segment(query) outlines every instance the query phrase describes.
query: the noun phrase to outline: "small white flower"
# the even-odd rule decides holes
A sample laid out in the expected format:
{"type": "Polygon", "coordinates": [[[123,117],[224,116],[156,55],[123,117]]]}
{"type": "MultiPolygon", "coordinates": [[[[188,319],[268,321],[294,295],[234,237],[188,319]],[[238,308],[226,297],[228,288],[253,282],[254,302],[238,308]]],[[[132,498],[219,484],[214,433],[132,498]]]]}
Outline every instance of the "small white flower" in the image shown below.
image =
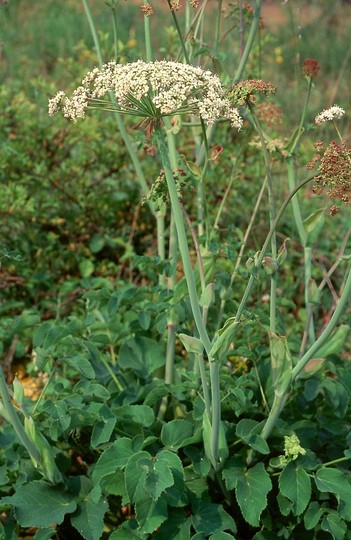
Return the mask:
{"type": "Polygon", "coordinates": [[[328,121],[332,121],[336,119],[339,119],[345,114],[345,110],[340,107],[336,105],[333,105],[333,106],[329,108],[324,110],[316,116],[315,121],[316,125],[320,125],[328,121]]]}
{"type": "Polygon", "coordinates": [[[210,72],[194,66],[175,62],[163,61],[147,62],[139,61],[123,65],[111,62],[93,70],[85,76],[81,84],[74,92],[70,99],[62,91],[49,101],[49,113],[52,115],[62,109],[65,117],[75,121],[79,118],[84,118],[86,108],[111,108],[112,104],[105,99],[106,94],[112,93],[116,100],[117,105],[116,109],[120,112],[156,119],[166,116],[178,114],[191,114],[198,115],[209,125],[213,124],[217,119],[221,118],[229,120],[232,126],[239,130],[242,126],[242,120],[237,109],[233,107],[225,95],[225,91],[218,77],[210,72]]]}

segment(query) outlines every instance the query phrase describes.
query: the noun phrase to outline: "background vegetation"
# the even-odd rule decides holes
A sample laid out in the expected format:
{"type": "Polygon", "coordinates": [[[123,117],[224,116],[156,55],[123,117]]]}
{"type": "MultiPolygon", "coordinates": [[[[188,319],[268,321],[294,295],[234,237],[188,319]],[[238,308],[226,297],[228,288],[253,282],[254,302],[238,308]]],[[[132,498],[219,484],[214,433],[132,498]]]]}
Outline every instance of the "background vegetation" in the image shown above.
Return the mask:
{"type": "MultiPolygon", "coordinates": [[[[95,540],[102,538],[246,539],[296,538],[351,538],[350,479],[337,476],[341,470],[348,473],[351,442],[349,396],[351,388],[350,339],[346,332],[328,356],[322,370],[307,381],[301,379],[270,442],[270,459],[283,455],[282,437],[296,432],[308,455],[298,457],[300,469],[317,478],[313,487],[293,496],[284,484],[293,465],[278,484],[278,469],[270,468],[273,490],[260,520],[247,514],[235,496],[233,478],[251,450],[267,453],[250,439],[264,418],[272,396],[266,326],[268,318],[266,278],[259,279],[251,302],[260,323],[245,327],[238,337],[235,355],[227,354],[221,381],[223,412],[231,460],[221,479],[214,472],[200,445],[203,404],[197,393],[197,374],[188,369],[192,364],[178,339],[176,346],[176,378],[170,391],[163,382],[165,334],[170,310],[169,297],[158,288],[158,274],[164,267],[158,258],[154,219],[142,198],[136,176],[112,114],[89,114],[89,120],[75,124],[47,115],[47,100],[60,89],[73,89],[98,60],[82,3],[75,1],[10,0],[0,6],[0,355],[8,384],[12,383],[16,374],[22,385],[12,387],[21,412],[33,416],[49,440],[59,475],[65,477],[63,500],[55,499],[50,519],[41,521],[42,481],[4,414],[0,435],[0,488],[2,497],[21,496],[24,502],[37,494],[39,502],[35,511],[18,499],[4,500],[0,536],[6,540],[22,537],[95,540]],[[164,489],[171,512],[165,524],[159,517],[163,509],[144,513],[135,489],[122,478],[125,464],[118,461],[121,454],[133,469],[133,454],[147,459],[155,454],[177,481],[164,489]],[[342,464],[330,481],[317,473],[319,465],[341,459],[342,464]],[[172,405],[164,418],[156,415],[161,401],[171,395],[172,405]],[[104,459],[109,460],[119,481],[113,482],[112,469],[104,473],[104,459]],[[330,487],[332,480],[343,487],[340,492],[330,487]]],[[[305,166],[314,154],[313,143],[322,136],[325,141],[336,137],[328,125],[316,134],[314,115],[335,102],[349,111],[351,45],[348,38],[351,18],[351,6],[344,2],[263,2],[261,24],[243,78],[262,78],[279,86],[274,102],[282,111],[281,123],[266,127],[275,139],[288,137],[298,124],[306,95],[306,82],[300,72],[305,58],[317,58],[321,68],[314,84],[296,165],[299,177],[306,177],[305,166]]],[[[210,239],[207,270],[216,274],[215,305],[210,308],[209,325],[215,332],[222,289],[226,289],[264,176],[264,165],[247,123],[239,136],[221,125],[212,144],[224,148],[207,173],[209,214],[213,222],[233,169],[233,156],[239,156],[233,186],[224,205],[219,227],[210,239]]],[[[325,225],[313,244],[313,277],[319,284],[335,261],[339,264],[321,295],[317,313],[318,331],[329,322],[349,264],[351,220],[349,206],[332,218],[327,211],[331,202],[307,188],[300,199],[304,217],[320,209],[325,225]]],[[[302,251],[291,208],[279,223],[279,244],[289,237],[287,261],[282,269],[279,293],[279,331],[287,330],[290,347],[296,353],[306,320],[302,251]]],[[[236,2],[225,2],[220,55],[212,55],[210,43],[203,43],[193,60],[223,76],[236,70],[240,48],[236,2]]],[[[144,57],[144,21],[137,2],[118,1],[118,60],[123,64],[144,57]]],[[[154,52],[157,58],[177,59],[180,43],[166,1],[153,2],[155,13],[150,19],[154,52]]],[[[228,295],[223,319],[232,316],[247,279],[246,259],[260,249],[267,233],[267,202],[261,203],[239,271],[236,294],[228,295]]],[[[105,62],[116,57],[111,8],[104,2],[90,0],[105,62]]],[[[158,175],[160,167],[145,137],[130,121],[126,126],[138,150],[149,186],[158,175]]],[[[192,318],[180,264],[173,308],[179,331],[188,333],[192,318]]],[[[289,191],[285,167],[278,153],[272,156],[276,198],[281,202],[289,191]]],[[[179,140],[179,154],[195,162],[195,145],[190,136],[184,135],[179,140]]],[[[197,218],[192,189],[183,193],[183,205],[195,222],[197,218]]],[[[350,138],[349,116],[338,125],[346,141],[350,138]]],[[[203,35],[212,36],[211,16],[207,17],[203,35]]],[[[349,302],[342,321],[347,327],[351,311],[349,302]]],[[[298,487],[308,480],[296,469],[298,487]]],[[[245,13],[245,31],[251,26],[250,10],[245,13]]],[[[179,13],[180,25],[184,25],[184,12],[179,13]]]]}

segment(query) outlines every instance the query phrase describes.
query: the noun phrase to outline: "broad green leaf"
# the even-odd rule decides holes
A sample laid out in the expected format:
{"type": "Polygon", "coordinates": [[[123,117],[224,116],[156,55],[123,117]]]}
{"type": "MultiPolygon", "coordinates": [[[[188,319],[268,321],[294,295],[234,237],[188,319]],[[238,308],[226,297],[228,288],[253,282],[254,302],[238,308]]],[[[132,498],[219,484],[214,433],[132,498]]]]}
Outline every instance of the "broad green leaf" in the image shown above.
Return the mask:
{"type": "Polygon", "coordinates": [[[319,502],[313,501],[309,506],[304,515],[304,525],[307,530],[311,530],[314,529],[320,520],[320,519],[323,514],[323,510],[318,503],[319,502]]]}
{"type": "Polygon", "coordinates": [[[111,436],[115,426],[116,422],[116,417],[111,415],[111,417],[100,421],[95,424],[94,425],[91,438],[91,444],[92,448],[95,448],[102,444],[109,442],[111,436]]]}
{"type": "Polygon", "coordinates": [[[0,500],[0,505],[9,505],[13,506],[16,519],[22,527],[36,527],[43,528],[48,527],[54,524],[59,524],[63,521],[65,514],[74,512],[77,506],[76,502],[71,499],[72,496],[60,487],[52,486],[42,481],[34,481],[18,486],[16,493],[12,496],[4,497],[0,500]]]}
{"type": "Polygon", "coordinates": [[[244,419],[239,421],[236,428],[236,434],[253,449],[263,454],[268,454],[270,451],[269,447],[265,439],[262,438],[257,432],[261,431],[261,427],[259,423],[253,420],[248,419],[244,419]]]}
{"type": "Polygon", "coordinates": [[[184,447],[184,454],[191,458],[194,470],[198,475],[202,477],[206,477],[209,473],[211,466],[210,462],[204,454],[203,450],[192,446],[184,447]]]}
{"type": "Polygon", "coordinates": [[[237,500],[244,518],[251,526],[259,526],[259,519],[262,512],[267,507],[267,495],[272,488],[272,484],[269,476],[264,467],[263,463],[257,463],[255,466],[247,470],[243,475],[238,478],[237,485],[235,491],[237,500]]]}
{"type": "Polygon", "coordinates": [[[347,526],[345,522],[340,518],[336,512],[334,513],[330,513],[326,515],[323,519],[321,523],[321,529],[331,534],[334,540],[343,540],[345,536],[347,530],[347,526]]]}
{"type": "Polygon", "coordinates": [[[78,355],[63,358],[64,362],[65,362],[72,367],[78,372],[85,377],[89,379],[95,379],[96,375],[93,367],[90,362],[88,358],[82,354],[76,354],[78,355]]]}
{"type": "Polygon", "coordinates": [[[109,537],[109,540],[146,540],[146,535],[138,529],[138,525],[136,519],[131,519],[124,522],[117,530],[113,531],[109,537]]]}
{"type": "Polygon", "coordinates": [[[280,493],[278,493],[277,498],[278,505],[280,511],[283,516],[288,516],[291,511],[293,507],[293,502],[289,499],[280,493]]]}
{"type": "Polygon", "coordinates": [[[125,421],[127,420],[144,427],[148,427],[152,425],[155,421],[155,417],[154,412],[152,408],[146,405],[126,405],[118,409],[118,416],[125,421]]]}
{"type": "Polygon", "coordinates": [[[304,469],[300,467],[294,462],[290,462],[282,472],[279,478],[279,484],[280,492],[286,497],[293,502],[293,513],[298,516],[306,509],[311,497],[311,484],[309,476],[304,469]]]}
{"type": "Polygon", "coordinates": [[[144,495],[137,500],[135,504],[136,517],[142,532],[148,534],[152,533],[168,518],[167,503],[164,497],[162,497],[155,501],[149,496],[144,491],[144,495]]]}
{"type": "Polygon", "coordinates": [[[170,450],[175,451],[182,447],[185,441],[191,437],[193,433],[193,424],[186,420],[177,419],[169,422],[163,425],[161,432],[161,440],[165,447],[170,450]]]}
{"type": "Polygon", "coordinates": [[[172,472],[166,461],[162,459],[157,459],[157,455],[155,460],[145,460],[143,463],[140,459],[139,464],[144,467],[145,467],[147,471],[147,475],[145,481],[145,489],[151,496],[156,501],[160,496],[166,489],[174,484],[174,480],[172,472]]]}
{"type": "Polygon", "coordinates": [[[92,500],[89,496],[78,504],[77,508],[71,517],[71,523],[83,537],[86,540],[100,540],[104,526],[104,516],[108,508],[108,504],[106,500],[102,498],[97,502],[92,500]]]}
{"type": "Polygon", "coordinates": [[[151,460],[151,456],[148,452],[144,451],[140,451],[130,457],[127,464],[125,471],[125,485],[127,494],[129,498],[130,502],[134,503],[137,501],[141,500],[146,496],[145,487],[144,488],[147,472],[142,465],[144,460],[151,460]]]}
{"type": "Polygon", "coordinates": [[[178,509],[173,507],[172,510],[169,514],[168,518],[161,526],[158,532],[154,536],[155,540],[165,540],[169,539],[176,540],[188,540],[191,536],[190,530],[191,526],[191,518],[186,516],[183,508],[178,509]]]}
{"type": "Polygon", "coordinates": [[[332,492],[337,498],[339,503],[338,508],[338,513],[339,517],[351,521],[351,481],[349,473],[346,471],[325,467],[318,470],[315,477],[316,484],[319,490],[323,492],[332,492]]]}
{"type": "Polygon", "coordinates": [[[198,501],[194,504],[192,522],[197,533],[202,533],[206,535],[209,535],[218,531],[229,531],[236,533],[236,526],[233,519],[224,509],[221,505],[203,501],[198,501]]]}
{"type": "Polygon", "coordinates": [[[351,488],[350,473],[337,469],[326,467],[322,467],[316,472],[315,477],[315,481],[318,489],[322,492],[330,492],[338,496],[343,499],[351,499],[351,488]]]}
{"type": "Polygon", "coordinates": [[[100,482],[102,478],[114,473],[119,469],[125,467],[130,457],[135,453],[132,444],[132,440],[124,437],[117,440],[101,454],[94,468],[92,475],[93,483],[96,484],[100,482]]]}
{"type": "Polygon", "coordinates": [[[241,458],[237,457],[233,457],[226,462],[224,470],[222,471],[222,475],[225,481],[226,486],[228,490],[233,490],[237,487],[238,479],[245,474],[246,469],[241,458]]]}
{"type": "Polygon", "coordinates": [[[164,365],[165,359],[165,355],[164,348],[157,342],[143,336],[136,336],[125,342],[120,348],[118,362],[121,369],[132,369],[135,373],[141,377],[146,378],[152,374],[155,370],[164,365]]]}

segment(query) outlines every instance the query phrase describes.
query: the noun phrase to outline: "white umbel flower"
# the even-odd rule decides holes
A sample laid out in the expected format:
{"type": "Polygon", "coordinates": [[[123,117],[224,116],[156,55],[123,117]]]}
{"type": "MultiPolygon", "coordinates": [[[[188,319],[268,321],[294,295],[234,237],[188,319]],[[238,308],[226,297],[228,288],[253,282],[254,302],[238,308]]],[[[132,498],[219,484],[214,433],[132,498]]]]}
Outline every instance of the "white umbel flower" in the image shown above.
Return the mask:
{"type": "Polygon", "coordinates": [[[139,61],[123,65],[112,62],[106,64],[100,68],[95,68],[85,76],[81,84],[73,93],[71,98],[67,97],[64,92],[60,92],[49,101],[49,114],[54,115],[61,109],[65,117],[74,121],[84,117],[87,108],[94,108],[111,109],[112,105],[106,98],[106,94],[112,93],[116,101],[116,110],[122,113],[127,113],[157,120],[164,116],[169,116],[177,114],[188,114],[199,115],[208,125],[212,125],[216,120],[221,118],[229,120],[233,126],[239,130],[242,126],[242,120],[237,109],[233,107],[225,95],[225,91],[218,77],[210,72],[190,65],[169,61],[145,62],[139,61]]]}
{"type": "Polygon", "coordinates": [[[336,105],[333,105],[333,106],[329,108],[324,110],[316,116],[315,121],[316,125],[320,125],[326,122],[331,121],[342,118],[342,117],[345,113],[345,110],[340,107],[336,105]]]}

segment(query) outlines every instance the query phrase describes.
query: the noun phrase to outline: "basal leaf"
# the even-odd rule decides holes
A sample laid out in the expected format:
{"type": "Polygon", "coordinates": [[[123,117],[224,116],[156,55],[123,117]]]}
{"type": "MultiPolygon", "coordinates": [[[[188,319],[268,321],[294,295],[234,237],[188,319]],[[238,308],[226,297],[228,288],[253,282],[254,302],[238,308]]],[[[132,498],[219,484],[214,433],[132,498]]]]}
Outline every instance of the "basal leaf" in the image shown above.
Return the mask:
{"type": "Polygon", "coordinates": [[[233,490],[237,487],[238,479],[245,474],[246,467],[243,464],[243,460],[238,457],[233,457],[228,460],[225,465],[222,475],[225,481],[226,486],[228,490],[233,490]]]}
{"type": "Polygon", "coordinates": [[[111,436],[116,423],[116,417],[112,415],[110,416],[112,417],[101,420],[94,425],[91,438],[91,444],[92,448],[95,448],[102,444],[109,442],[111,436]]]}
{"type": "Polygon", "coordinates": [[[71,517],[71,523],[86,540],[100,540],[104,526],[104,516],[108,508],[108,504],[106,500],[102,498],[97,502],[92,500],[89,496],[79,503],[77,508],[71,517]]]}
{"type": "Polygon", "coordinates": [[[304,525],[307,530],[310,530],[314,529],[320,520],[320,519],[323,514],[323,510],[320,506],[318,502],[314,501],[309,506],[304,515],[304,525]]]}
{"type": "Polygon", "coordinates": [[[351,499],[351,488],[350,473],[337,469],[326,467],[321,467],[315,475],[315,481],[318,489],[322,492],[329,492],[333,493],[343,499],[351,499]]]}
{"type": "Polygon", "coordinates": [[[235,533],[236,531],[236,526],[233,519],[224,509],[221,505],[203,501],[198,501],[194,506],[193,525],[197,533],[202,533],[207,536],[218,531],[228,530],[235,533]]]}
{"type": "Polygon", "coordinates": [[[193,424],[185,420],[180,419],[176,419],[169,422],[163,425],[161,432],[161,440],[165,447],[173,451],[175,451],[182,447],[183,443],[192,436],[193,432],[193,424]]]}
{"type": "Polygon", "coordinates": [[[136,517],[142,532],[148,534],[152,533],[168,518],[167,504],[166,500],[162,497],[155,501],[144,492],[144,495],[137,500],[135,504],[136,517]]]}
{"type": "Polygon", "coordinates": [[[343,540],[345,536],[347,530],[347,526],[345,522],[340,518],[336,512],[333,512],[326,515],[323,519],[321,525],[322,530],[329,532],[332,536],[334,540],[343,540]]]}
{"type": "Polygon", "coordinates": [[[125,481],[126,491],[131,503],[132,502],[135,503],[137,501],[141,500],[146,496],[145,487],[145,480],[147,475],[147,471],[143,466],[143,462],[145,459],[151,461],[151,456],[148,452],[144,451],[140,451],[130,457],[127,464],[125,471],[125,481]]]}
{"type": "Polygon", "coordinates": [[[54,524],[58,524],[63,521],[65,514],[74,512],[77,506],[71,495],[67,493],[60,487],[52,486],[42,481],[35,481],[18,486],[16,493],[11,496],[4,497],[0,500],[0,504],[13,506],[16,519],[22,527],[36,527],[43,528],[48,527],[54,524]]]}
{"type": "Polygon", "coordinates": [[[280,492],[286,497],[293,502],[293,511],[295,515],[299,515],[306,509],[311,497],[311,484],[309,476],[304,469],[295,464],[295,462],[290,462],[282,472],[279,478],[279,484],[280,492]]]}
{"type": "Polygon", "coordinates": [[[100,483],[101,479],[114,473],[119,469],[123,468],[127,464],[128,460],[134,453],[132,445],[132,440],[124,437],[116,441],[100,455],[92,474],[92,479],[94,484],[100,483]]]}
{"type": "Polygon", "coordinates": [[[150,461],[147,465],[148,469],[148,473],[145,482],[145,489],[151,496],[156,501],[160,496],[166,489],[174,484],[174,480],[172,472],[170,468],[165,460],[157,460],[157,456],[155,460],[150,461]]]}
{"type": "Polygon", "coordinates": [[[144,427],[148,427],[152,425],[155,420],[154,412],[152,408],[146,405],[126,405],[119,408],[118,411],[118,416],[125,420],[134,422],[134,423],[144,427]]]}
{"type": "Polygon", "coordinates": [[[251,526],[259,526],[259,519],[262,512],[267,507],[267,495],[272,488],[272,484],[269,476],[264,467],[263,463],[257,463],[255,466],[247,470],[243,475],[239,477],[235,491],[237,500],[244,518],[251,526]]]}

